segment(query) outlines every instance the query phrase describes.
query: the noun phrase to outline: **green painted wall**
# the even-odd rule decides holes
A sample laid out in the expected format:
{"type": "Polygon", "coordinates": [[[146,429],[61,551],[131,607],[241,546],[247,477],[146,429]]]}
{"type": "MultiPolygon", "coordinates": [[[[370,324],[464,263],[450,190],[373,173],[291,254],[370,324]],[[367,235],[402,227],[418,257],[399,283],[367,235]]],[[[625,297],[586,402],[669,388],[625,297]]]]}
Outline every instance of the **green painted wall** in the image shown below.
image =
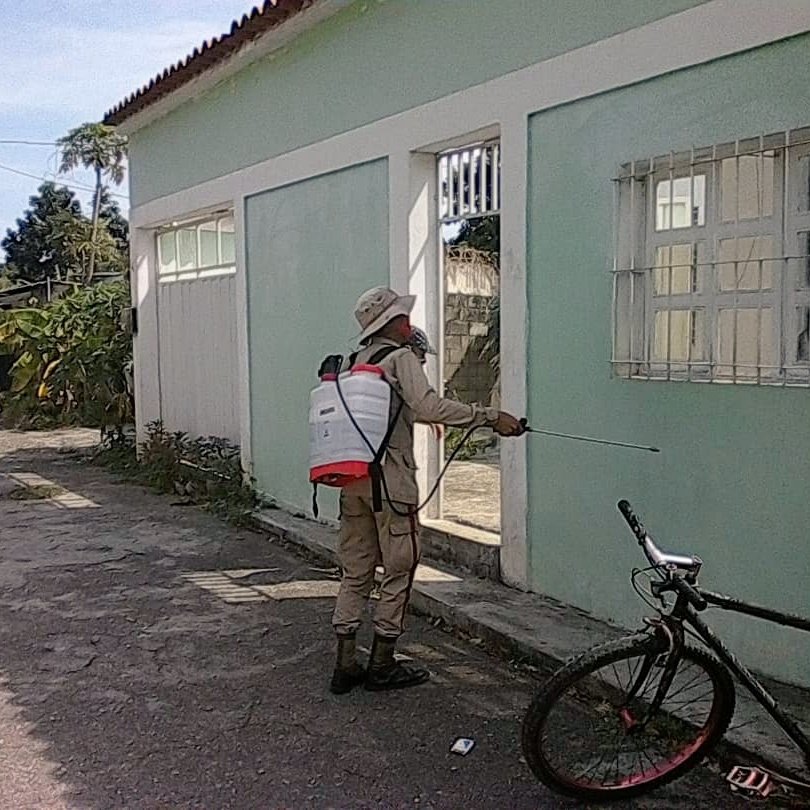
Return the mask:
{"type": "Polygon", "coordinates": [[[301,37],[288,50],[254,64],[216,88],[135,134],[130,143],[132,206],[137,205],[407,109],[605,37],[700,4],[699,0],[479,0],[362,0],[301,37]]]}
{"type": "MultiPolygon", "coordinates": [[[[247,198],[245,211],[251,395],[251,437],[253,465],[258,488],[285,504],[308,510],[312,494],[308,481],[308,394],[317,382],[317,371],[323,357],[331,353],[348,353],[359,330],[352,314],[357,297],[366,289],[388,279],[388,162],[376,161],[247,198]]],[[[324,517],[337,517],[335,493],[321,487],[320,503],[324,517]]]]}
{"type": "MultiPolygon", "coordinates": [[[[539,114],[530,119],[529,256],[529,421],[558,430],[658,445],[664,452],[655,455],[554,440],[533,439],[529,449],[530,569],[534,589],[627,624],[642,614],[643,607],[630,588],[628,573],[644,561],[614,504],[625,496],[635,505],[663,547],[697,553],[705,559],[703,584],[776,607],[810,616],[810,390],[613,380],[609,375],[613,190],[611,180],[621,162],[693,146],[703,146],[810,124],[810,37],[803,37],[539,114]]],[[[710,617],[748,661],[791,680],[809,682],[810,640],[793,631],[768,632],[764,623],[731,619],[713,612],[710,617]]]]}

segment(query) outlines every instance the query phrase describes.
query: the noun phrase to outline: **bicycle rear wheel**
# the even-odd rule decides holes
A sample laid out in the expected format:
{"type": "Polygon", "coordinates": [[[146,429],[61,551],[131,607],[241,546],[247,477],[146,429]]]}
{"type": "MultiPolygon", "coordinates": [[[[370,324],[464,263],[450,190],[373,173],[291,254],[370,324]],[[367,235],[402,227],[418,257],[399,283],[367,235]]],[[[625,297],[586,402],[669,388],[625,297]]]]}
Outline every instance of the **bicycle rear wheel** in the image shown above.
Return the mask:
{"type": "Polygon", "coordinates": [[[649,791],[684,774],[698,762],[724,734],[734,713],[735,695],[733,682],[727,669],[703,651],[688,647],[684,648],[675,676],[660,709],[648,718],[647,713],[661,679],[667,644],[653,635],[641,634],[597,647],[563,666],[541,689],[527,711],[522,728],[522,746],[525,758],[536,777],[556,792],[593,801],[629,798],[649,791]]]}

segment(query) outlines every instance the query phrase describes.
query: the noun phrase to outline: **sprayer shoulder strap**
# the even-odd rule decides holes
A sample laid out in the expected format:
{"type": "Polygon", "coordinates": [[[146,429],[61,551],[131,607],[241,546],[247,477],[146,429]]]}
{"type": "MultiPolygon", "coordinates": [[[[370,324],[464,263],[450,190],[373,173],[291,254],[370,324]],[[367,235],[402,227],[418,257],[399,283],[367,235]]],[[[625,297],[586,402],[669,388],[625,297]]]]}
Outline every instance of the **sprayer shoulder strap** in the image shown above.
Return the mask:
{"type": "MultiPolygon", "coordinates": [[[[378,351],[371,355],[366,362],[371,365],[375,365],[379,363],[393,352],[406,347],[387,345],[381,347],[378,351]]],[[[355,366],[359,352],[353,352],[349,357],[348,368],[350,369],[355,366]]]]}
{"type": "MultiPolygon", "coordinates": [[[[382,441],[379,446],[372,461],[369,466],[372,494],[372,512],[377,513],[382,510],[382,460],[388,448],[390,440],[404,405],[404,401],[392,386],[392,395],[397,399],[396,406],[392,399],[388,427],[382,441]]],[[[376,365],[392,353],[405,347],[397,346],[383,346],[369,358],[367,362],[372,365],[376,365]]],[[[353,355],[350,359],[350,368],[354,365],[357,355],[353,355]]]]}

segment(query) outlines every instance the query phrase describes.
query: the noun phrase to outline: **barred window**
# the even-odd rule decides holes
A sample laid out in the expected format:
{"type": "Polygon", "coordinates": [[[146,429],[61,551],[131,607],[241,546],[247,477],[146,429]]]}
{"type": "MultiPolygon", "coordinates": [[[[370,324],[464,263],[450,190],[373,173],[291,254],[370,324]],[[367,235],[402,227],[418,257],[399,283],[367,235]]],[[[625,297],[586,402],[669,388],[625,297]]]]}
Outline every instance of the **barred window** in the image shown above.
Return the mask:
{"type": "Polygon", "coordinates": [[[235,274],[235,243],[233,214],[228,213],[216,217],[168,226],[159,230],[157,236],[158,276],[161,283],[197,279],[215,276],[235,274]]]}
{"type": "Polygon", "coordinates": [[[613,276],[613,370],[618,376],[643,379],[810,386],[810,132],[808,128],[635,161],[622,165],[615,183],[616,197],[615,250],[613,276]]]}

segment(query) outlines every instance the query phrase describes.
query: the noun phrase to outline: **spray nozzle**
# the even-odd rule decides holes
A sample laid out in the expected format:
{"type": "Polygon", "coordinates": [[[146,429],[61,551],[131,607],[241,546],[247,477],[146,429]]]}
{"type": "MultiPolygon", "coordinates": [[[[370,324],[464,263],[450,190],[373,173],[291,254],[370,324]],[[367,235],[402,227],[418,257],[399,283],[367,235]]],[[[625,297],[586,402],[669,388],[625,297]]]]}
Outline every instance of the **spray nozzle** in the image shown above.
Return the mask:
{"type": "Polygon", "coordinates": [[[659,453],[660,449],[653,446],[647,446],[630,443],[607,440],[573,434],[564,433],[537,428],[530,427],[525,417],[519,420],[525,432],[591,443],[640,450],[655,453],[659,453]]]}

